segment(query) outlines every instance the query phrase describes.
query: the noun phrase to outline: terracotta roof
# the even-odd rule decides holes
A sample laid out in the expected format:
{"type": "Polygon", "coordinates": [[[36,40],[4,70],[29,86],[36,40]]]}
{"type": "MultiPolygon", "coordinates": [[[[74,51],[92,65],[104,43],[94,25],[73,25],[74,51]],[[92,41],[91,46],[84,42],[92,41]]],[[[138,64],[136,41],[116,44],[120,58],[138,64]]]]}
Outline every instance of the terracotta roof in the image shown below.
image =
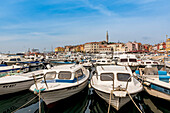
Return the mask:
{"type": "Polygon", "coordinates": [[[87,42],[89,43],[84,43],[87,44],[97,44],[101,42],[87,42]]]}

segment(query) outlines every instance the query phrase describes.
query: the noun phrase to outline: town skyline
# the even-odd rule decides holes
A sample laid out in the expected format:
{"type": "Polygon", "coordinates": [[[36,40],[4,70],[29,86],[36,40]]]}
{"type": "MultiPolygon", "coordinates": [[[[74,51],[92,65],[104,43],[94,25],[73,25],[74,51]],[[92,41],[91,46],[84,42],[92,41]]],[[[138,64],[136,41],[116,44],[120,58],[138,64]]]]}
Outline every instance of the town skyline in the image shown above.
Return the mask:
{"type": "Polygon", "coordinates": [[[167,34],[166,37],[166,42],[162,42],[157,44],[152,45],[150,44],[143,44],[140,42],[132,41],[134,42],[128,41],[127,43],[119,42],[109,42],[109,35],[107,30],[105,40],[103,41],[91,42],[87,42],[83,44],[77,45],[66,45],[63,47],[60,46],[55,48],[54,52],[57,53],[74,52],[91,53],[110,53],[114,52],[125,53],[143,53],[147,52],[158,53],[169,53],[170,49],[170,37],[169,39],[167,34]]]}

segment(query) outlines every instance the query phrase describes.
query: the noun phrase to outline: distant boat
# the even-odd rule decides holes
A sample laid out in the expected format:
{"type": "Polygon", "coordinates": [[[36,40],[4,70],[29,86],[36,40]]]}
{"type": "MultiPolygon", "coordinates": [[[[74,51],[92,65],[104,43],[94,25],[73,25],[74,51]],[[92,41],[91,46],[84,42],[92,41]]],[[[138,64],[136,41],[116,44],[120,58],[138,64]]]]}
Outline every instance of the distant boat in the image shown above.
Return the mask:
{"type": "Polygon", "coordinates": [[[160,62],[155,60],[151,60],[147,59],[148,60],[141,60],[141,62],[140,67],[143,68],[144,68],[149,65],[150,66],[151,64],[152,67],[156,67],[160,70],[164,65],[160,63],[160,62]]]}
{"type": "Polygon", "coordinates": [[[41,63],[43,62],[35,61],[30,60],[32,59],[26,60],[28,59],[21,58],[21,56],[7,56],[9,57],[4,57],[0,59],[2,65],[3,64],[4,64],[9,66],[18,64],[16,65],[22,65],[26,64],[30,66],[31,67],[37,67],[44,64],[41,63]]]}
{"type": "Polygon", "coordinates": [[[9,73],[13,72],[14,73],[18,71],[21,72],[21,71],[24,72],[28,72],[29,70],[29,66],[27,65],[22,66],[20,65],[12,65],[10,66],[1,66],[0,69],[0,77],[1,77],[8,74],[9,73]]]}
{"type": "Polygon", "coordinates": [[[120,55],[118,60],[117,63],[118,65],[123,66],[129,66],[130,67],[132,71],[134,71],[138,68],[136,67],[140,67],[138,66],[140,65],[135,55],[127,54],[122,54],[124,55],[120,55]]]}
{"type": "Polygon", "coordinates": [[[112,65],[116,63],[110,59],[98,59],[97,61],[96,59],[96,63],[93,64],[97,65],[112,65]]]}
{"type": "Polygon", "coordinates": [[[51,63],[58,64],[73,64],[75,62],[63,61],[51,61],[51,63]]]}
{"type": "Polygon", "coordinates": [[[95,92],[103,99],[109,104],[117,110],[118,110],[123,106],[130,101],[130,96],[129,98],[128,93],[133,97],[139,93],[143,88],[140,82],[135,79],[132,75],[132,72],[130,68],[125,66],[115,66],[109,65],[111,66],[97,66],[96,69],[96,74],[92,76],[92,78],[90,82],[92,87],[93,87],[95,92]]]}
{"type": "Polygon", "coordinates": [[[42,81],[37,82],[33,85],[30,87],[30,91],[37,93],[41,90],[41,97],[46,104],[47,105],[66,98],[71,96],[81,91],[87,86],[88,82],[89,75],[89,71],[86,69],[81,65],[69,64],[71,65],[63,65],[54,67],[51,69],[44,72],[45,74],[42,81]]]}

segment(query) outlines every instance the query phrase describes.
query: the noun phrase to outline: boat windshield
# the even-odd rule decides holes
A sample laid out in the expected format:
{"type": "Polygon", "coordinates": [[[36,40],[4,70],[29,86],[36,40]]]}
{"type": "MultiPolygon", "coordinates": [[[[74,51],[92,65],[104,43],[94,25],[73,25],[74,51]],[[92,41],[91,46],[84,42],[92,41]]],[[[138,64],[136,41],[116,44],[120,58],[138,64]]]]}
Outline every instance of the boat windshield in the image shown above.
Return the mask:
{"type": "Polygon", "coordinates": [[[56,72],[54,71],[52,72],[47,72],[45,75],[45,79],[48,80],[52,80],[56,78],[56,72]]]}
{"type": "Polygon", "coordinates": [[[10,61],[16,61],[15,57],[14,59],[10,59],[10,61]]]}
{"type": "Polygon", "coordinates": [[[76,77],[79,77],[83,75],[82,69],[80,69],[75,72],[76,77]]]}
{"type": "Polygon", "coordinates": [[[106,62],[110,63],[112,61],[109,60],[106,62]]]}
{"type": "Polygon", "coordinates": [[[135,59],[129,59],[129,62],[137,62],[137,60],[135,59]]]}
{"type": "Polygon", "coordinates": [[[128,62],[128,60],[126,59],[121,59],[120,62],[128,62]]]}
{"type": "Polygon", "coordinates": [[[129,78],[130,76],[130,74],[128,73],[117,73],[117,77],[118,81],[127,81],[128,80],[128,78],[130,82],[131,81],[131,77],[130,80],[129,78]]]}
{"type": "Polygon", "coordinates": [[[146,64],[151,64],[151,62],[146,62],[146,64]]]}
{"type": "Polygon", "coordinates": [[[158,64],[158,62],[153,62],[153,64],[158,64]]]}
{"type": "Polygon", "coordinates": [[[114,77],[114,74],[112,73],[102,73],[100,76],[100,80],[103,81],[113,81],[114,77]]]}
{"type": "Polygon", "coordinates": [[[17,61],[21,61],[21,59],[19,58],[17,58],[17,61]]]}
{"type": "Polygon", "coordinates": [[[151,68],[145,68],[144,71],[144,75],[158,75],[158,71],[157,67],[153,67],[151,68]]]}
{"type": "Polygon", "coordinates": [[[61,79],[71,79],[71,75],[73,74],[69,71],[60,71],[58,75],[58,78],[61,79]]]}

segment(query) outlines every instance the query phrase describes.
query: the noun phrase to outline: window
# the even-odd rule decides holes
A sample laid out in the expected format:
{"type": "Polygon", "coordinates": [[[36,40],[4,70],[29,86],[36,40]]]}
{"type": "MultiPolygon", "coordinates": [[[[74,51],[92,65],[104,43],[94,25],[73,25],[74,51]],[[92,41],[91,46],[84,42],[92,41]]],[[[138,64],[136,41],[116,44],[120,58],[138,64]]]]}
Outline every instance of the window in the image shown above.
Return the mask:
{"type": "Polygon", "coordinates": [[[51,80],[55,79],[56,75],[56,74],[55,70],[54,72],[47,72],[45,75],[45,79],[47,80],[51,80]]]}
{"type": "Polygon", "coordinates": [[[72,73],[68,71],[63,71],[59,72],[58,78],[61,79],[71,79],[71,77],[72,73]]]}
{"type": "Polygon", "coordinates": [[[120,62],[127,62],[129,60],[125,59],[121,59],[120,62]]]}
{"type": "Polygon", "coordinates": [[[153,64],[158,64],[158,62],[153,62],[153,64]]]}
{"type": "MultiPolygon", "coordinates": [[[[130,75],[131,74],[125,73],[118,73],[117,75],[117,79],[120,81],[126,81],[129,79],[130,75]]],[[[131,80],[132,79],[129,80],[130,82],[131,80]]]]}
{"type": "Polygon", "coordinates": [[[137,60],[135,59],[129,59],[129,62],[137,62],[137,60]]]}
{"type": "Polygon", "coordinates": [[[151,62],[146,62],[146,64],[151,64],[151,62]]]}
{"type": "Polygon", "coordinates": [[[82,69],[79,69],[79,70],[75,72],[76,77],[79,77],[83,75],[82,69]]]}
{"type": "Polygon", "coordinates": [[[17,61],[21,61],[21,59],[19,58],[17,58],[17,61]]]}
{"type": "Polygon", "coordinates": [[[102,62],[105,62],[103,59],[102,62]]]}
{"type": "Polygon", "coordinates": [[[10,61],[16,61],[16,59],[10,59],[10,61]]]}
{"type": "Polygon", "coordinates": [[[114,77],[114,74],[112,73],[102,73],[100,76],[100,80],[103,81],[113,81],[114,77]]]}

